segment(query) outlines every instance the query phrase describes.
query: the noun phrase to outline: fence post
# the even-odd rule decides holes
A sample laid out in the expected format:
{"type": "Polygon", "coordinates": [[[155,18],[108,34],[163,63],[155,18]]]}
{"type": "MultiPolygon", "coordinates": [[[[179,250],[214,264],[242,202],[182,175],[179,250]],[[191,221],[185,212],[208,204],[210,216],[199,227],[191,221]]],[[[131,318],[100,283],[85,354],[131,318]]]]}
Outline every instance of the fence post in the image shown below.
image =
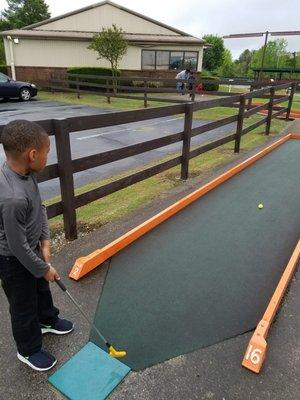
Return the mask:
{"type": "Polygon", "coordinates": [[[147,108],[148,105],[147,100],[147,90],[146,92],[147,86],[147,80],[144,80],[144,108],[147,108]]]}
{"type": "Polygon", "coordinates": [[[195,101],[196,85],[196,81],[195,79],[192,83],[192,87],[191,100],[192,101],[194,102],[195,101]]]}
{"type": "Polygon", "coordinates": [[[275,88],[273,87],[271,87],[270,90],[270,99],[268,109],[268,113],[266,125],[266,129],[265,134],[269,136],[271,124],[272,119],[273,105],[275,92],[275,88]]]}
{"type": "MultiPolygon", "coordinates": [[[[251,107],[252,103],[252,98],[249,98],[247,106],[247,109],[248,111],[251,107]]],[[[250,92],[253,92],[254,88],[254,87],[251,83],[250,88],[250,92]]]]}
{"type": "Polygon", "coordinates": [[[79,100],[80,96],[80,92],[78,80],[78,76],[76,76],[76,83],[77,97],[79,100]]]}
{"type": "Polygon", "coordinates": [[[235,153],[239,153],[240,149],[241,136],[243,128],[244,117],[245,107],[246,100],[244,95],[241,95],[240,98],[239,112],[238,114],[237,127],[236,131],[235,146],[234,151],[235,153]]]}
{"type": "Polygon", "coordinates": [[[293,99],[296,85],[295,83],[296,82],[292,83],[291,88],[290,95],[288,103],[288,108],[286,114],[286,120],[289,120],[292,106],[293,99]]]}
{"type": "Polygon", "coordinates": [[[111,100],[110,102],[110,96],[109,95],[110,91],[108,86],[109,84],[107,79],[106,82],[106,87],[107,97],[107,101],[110,105],[111,100]]]}
{"type": "Polygon", "coordinates": [[[193,118],[193,103],[190,103],[190,102],[185,104],[185,113],[184,126],[183,145],[182,152],[181,173],[181,179],[184,180],[188,179],[189,165],[190,147],[191,137],[191,133],[193,118]]]}
{"type": "Polygon", "coordinates": [[[71,152],[70,137],[67,124],[67,120],[60,120],[57,119],[53,120],[57,154],[60,185],[61,191],[65,237],[70,240],[73,240],[77,238],[76,211],[75,206],[73,171],[71,152]]]}

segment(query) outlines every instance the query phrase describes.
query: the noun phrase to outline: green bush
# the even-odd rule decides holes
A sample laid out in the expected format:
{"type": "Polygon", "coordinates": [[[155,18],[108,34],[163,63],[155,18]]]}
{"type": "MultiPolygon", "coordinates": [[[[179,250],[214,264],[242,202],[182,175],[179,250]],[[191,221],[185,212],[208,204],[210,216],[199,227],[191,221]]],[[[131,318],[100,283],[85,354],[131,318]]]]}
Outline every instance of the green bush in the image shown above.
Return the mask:
{"type": "Polygon", "coordinates": [[[7,75],[8,74],[8,70],[6,65],[0,65],[0,72],[7,75]]]}
{"type": "Polygon", "coordinates": [[[201,72],[201,76],[202,78],[207,77],[211,77],[212,75],[211,71],[207,70],[203,68],[201,72]]]}
{"type": "MultiPolygon", "coordinates": [[[[112,72],[111,68],[97,67],[72,67],[67,69],[67,74],[76,74],[83,75],[77,79],[81,82],[85,82],[99,84],[106,84],[107,80],[106,79],[90,78],[85,77],[85,75],[92,75],[105,76],[109,77],[112,76],[112,72]]],[[[89,86],[85,86],[87,87],[81,85],[80,88],[83,89],[92,90],[93,88],[89,86]]],[[[76,77],[69,77],[67,78],[71,81],[76,81],[76,77]]],[[[73,88],[77,87],[76,86],[72,84],[68,85],[73,88]]],[[[117,71],[117,76],[120,76],[120,71],[117,71]]],[[[108,81],[109,84],[112,84],[112,81],[108,81]]],[[[98,88],[98,90],[100,89],[102,88],[98,88]]],[[[104,88],[101,90],[105,90],[104,88]]]]}
{"type": "MultiPolygon", "coordinates": [[[[150,88],[158,88],[162,87],[162,82],[158,81],[147,81],[147,86],[150,88]]],[[[144,87],[144,81],[132,81],[133,86],[136,87],[144,87]]]]}
{"type": "Polygon", "coordinates": [[[148,81],[148,84],[149,88],[158,88],[162,87],[162,82],[158,81],[148,81]]]}
{"type": "Polygon", "coordinates": [[[206,91],[218,91],[219,89],[219,84],[213,81],[217,81],[218,79],[218,77],[208,76],[202,76],[203,79],[211,81],[213,82],[212,83],[208,82],[203,83],[203,90],[206,91]]]}
{"type": "Polygon", "coordinates": [[[133,80],[132,82],[132,86],[135,87],[144,87],[144,82],[139,80],[140,81],[137,81],[133,80]]]}

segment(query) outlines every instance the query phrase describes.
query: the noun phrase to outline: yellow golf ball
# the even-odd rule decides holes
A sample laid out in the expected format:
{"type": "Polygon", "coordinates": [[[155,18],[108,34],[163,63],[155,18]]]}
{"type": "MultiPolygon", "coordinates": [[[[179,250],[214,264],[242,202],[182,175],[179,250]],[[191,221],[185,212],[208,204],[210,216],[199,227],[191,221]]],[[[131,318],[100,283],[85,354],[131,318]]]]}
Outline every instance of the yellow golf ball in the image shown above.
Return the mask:
{"type": "Polygon", "coordinates": [[[261,202],[258,206],[259,209],[262,209],[264,206],[261,202]]]}

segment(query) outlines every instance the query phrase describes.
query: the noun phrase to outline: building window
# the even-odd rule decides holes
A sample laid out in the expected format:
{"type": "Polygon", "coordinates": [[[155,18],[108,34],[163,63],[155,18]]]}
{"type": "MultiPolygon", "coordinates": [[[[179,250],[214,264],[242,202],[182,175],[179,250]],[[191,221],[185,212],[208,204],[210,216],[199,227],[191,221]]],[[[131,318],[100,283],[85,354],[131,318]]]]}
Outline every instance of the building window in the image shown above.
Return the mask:
{"type": "Polygon", "coordinates": [[[157,51],[156,54],[156,69],[163,70],[168,70],[169,68],[170,60],[169,62],[170,55],[169,51],[157,51]]]}
{"type": "Polygon", "coordinates": [[[142,69],[155,69],[155,67],[156,61],[155,63],[156,52],[154,51],[143,50],[142,55],[142,69]]]}
{"type": "Polygon", "coordinates": [[[188,66],[193,70],[195,70],[197,68],[197,64],[198,54],[197,52],[185,52],[184,61],[186,66],[188,66]]]}
{"type": "Polygon", "coordinates": [[[198,52],[182,51],[171,51],[167,50],[163,51],[159,50],[142,50],[142,69],[162,70],[166,70],[170,69],[172,70],[183,69],[188,67],[194,70],[197,70],[198,62],[198,52]]]}
{"type": "Polygon", "coordinates": [[[173,51],[170,55],[170,69],[183,69],[184,61],[184,52],[173,51]]]}

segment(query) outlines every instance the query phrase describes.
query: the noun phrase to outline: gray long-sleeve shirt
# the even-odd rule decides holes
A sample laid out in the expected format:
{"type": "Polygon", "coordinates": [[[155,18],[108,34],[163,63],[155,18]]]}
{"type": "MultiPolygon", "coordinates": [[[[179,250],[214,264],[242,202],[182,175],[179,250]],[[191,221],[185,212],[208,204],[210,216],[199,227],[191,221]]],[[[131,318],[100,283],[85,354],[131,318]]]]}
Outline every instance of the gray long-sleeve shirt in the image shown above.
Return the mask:
{"type": "Polygon", "coordinates": [[[7,256],[15,256],[20,262],[25,267],[37,278],[41,277],[49,270],[49,266],[44,262],[39,255],[39,241],[50,239],[46,210],[42,204],[36,178],[34,174],[22,175],[17,173],[10,169],[8,165],[4,163],[0,171],[0,255],[7,256]]]}

